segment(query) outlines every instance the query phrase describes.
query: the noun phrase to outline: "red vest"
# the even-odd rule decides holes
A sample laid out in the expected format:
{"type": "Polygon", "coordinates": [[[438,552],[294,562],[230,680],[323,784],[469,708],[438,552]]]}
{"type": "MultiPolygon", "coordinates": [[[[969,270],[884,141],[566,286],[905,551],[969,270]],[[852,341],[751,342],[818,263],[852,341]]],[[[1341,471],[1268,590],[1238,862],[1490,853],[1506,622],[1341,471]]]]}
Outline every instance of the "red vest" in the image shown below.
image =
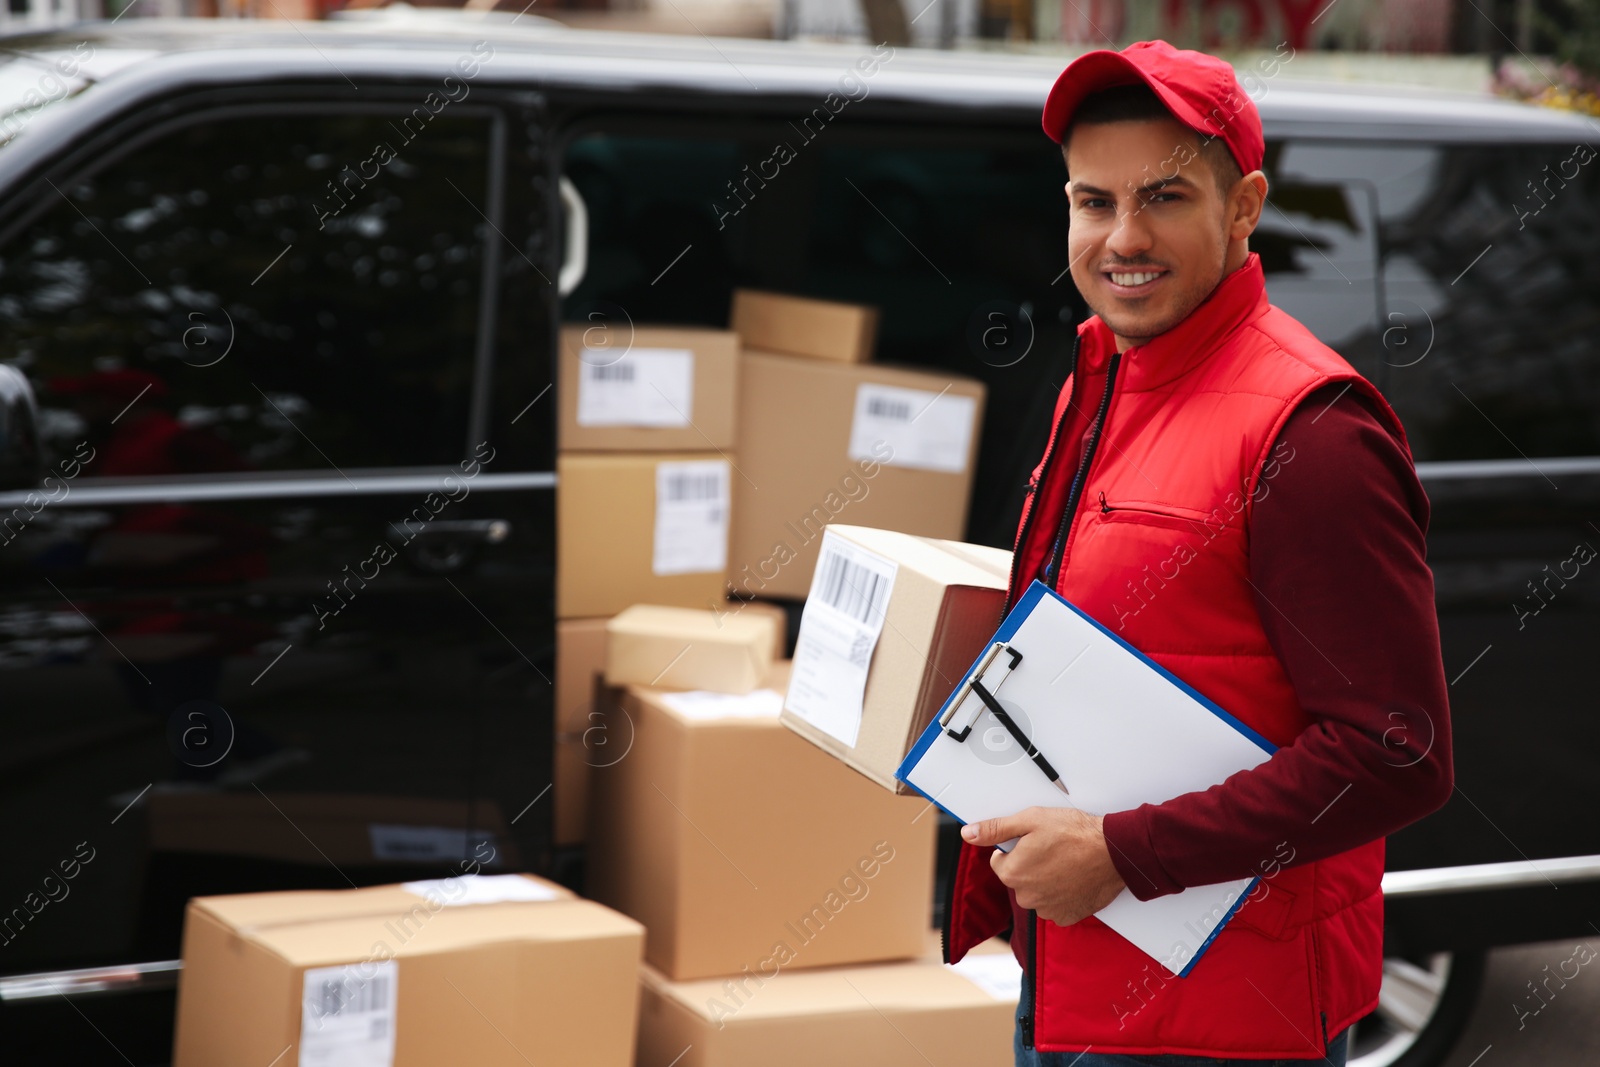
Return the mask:
{"type": "MultiPolygon", "coordinates": [[[[1075,469],[1069,448],[1051,457],[1073,387],[1069,377],[1057,405],[1057,423],[1023,513],[1012,580],[1012,603],[1060,543],[1057,591],[1277,746],[1287,745],[1310,723],[1264,633],[1248,579],[1250,514],[1275,469],[1269,453],[1295,405],[1320,386],[1343,380],[1370,398],[1409,457],[1403,427],[1377,389],[1291,317],[1268,304],[1259,259],[1253,253],[1184,322],[1148,343],[1117,354],[1111,330],[1096,316],[1081,326],[1074,368],[1110,366],[1111,396],[1079,396],[1075,405],[1090,419],[1106,406],[1068,525],[1060,524],[1075,469]]],[[[1023,1031],[1041,1051],[1288,1058],[1322,1056],[1326,1040],[1375,1007],[1381,978],[1383,840],[1320,861],[1276,869],[1267,855],[1256,874],[1269,873],[1184,979],[1176,977],[1093,917],[1066,927],[1027,914],[1033,929],[1015,929],[1012,944],[1033,982],[1034,1001],[1023,1031]]],[[[989,867],[989,849],[962,844],[946,916],[945,957],[952,962],[1011,923],[1011,897],[989,867]]],[[[1216,922],[1197,915],[1193,948],[1216,922]]]]}

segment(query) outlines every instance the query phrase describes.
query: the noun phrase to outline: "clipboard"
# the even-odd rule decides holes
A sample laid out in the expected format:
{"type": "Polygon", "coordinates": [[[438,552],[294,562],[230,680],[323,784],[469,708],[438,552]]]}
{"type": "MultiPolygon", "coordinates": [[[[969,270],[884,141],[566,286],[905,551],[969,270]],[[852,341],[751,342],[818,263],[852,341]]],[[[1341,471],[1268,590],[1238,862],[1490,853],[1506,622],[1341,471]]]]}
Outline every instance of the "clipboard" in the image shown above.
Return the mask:
{"type": "MultiPolygon", "coordinates": [[[[904,759],[895,776],[962,823],[1010,815],[1031,806],[1072,807],[1097,815],[1204,789],[1269,759],[1276,746],[1045,585],[1034,580],[904,759]]],[[[1095,916],[1178,977],[1185,977],[1255,886],[1257,878],[1244,878],[1140,901],[1126,889],[1095,916]]]]}

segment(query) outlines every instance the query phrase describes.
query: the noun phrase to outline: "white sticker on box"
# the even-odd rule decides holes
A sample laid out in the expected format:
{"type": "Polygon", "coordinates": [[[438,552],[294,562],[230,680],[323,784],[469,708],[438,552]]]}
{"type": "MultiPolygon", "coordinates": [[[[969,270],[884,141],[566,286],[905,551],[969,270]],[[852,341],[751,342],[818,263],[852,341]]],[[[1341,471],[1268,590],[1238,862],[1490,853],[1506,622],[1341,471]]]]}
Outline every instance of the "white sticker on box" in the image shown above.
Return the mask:
{"type": "Polygon", "coordinates": [[[391,1067],[394,1061],[398,966],[395,960],[368,960],[357,964],[310,968],[303,973],[302,1016],[298,1060],[300,1067],[391,1067]]]}
{"type": "Polygon", "coordinates": [[[673,428],[691,426],[695,353],[686,349],[635,348],[618,353],[614,350],[585,348],[579,358],[578,373],[577,424],[584,427],[629,426],[673,428]]]}
{"type": "Polygon", "coordinates": [[[772,689],[758,689],[746,694],[731,694],[709,691],[692,691],[662,694],[660,698],[663,703],[687,718],[695,720],[711,720],[731,718],[777,718],[783,706],[783,695],[772,689]]]}
{"type": "Polygon", "coordinates": [[[444,906],[462,906],[508,902],[541,902],[559,899],[559,893],[551,887],[515,874],[494,875],[466,874],[450,878],[406,882],[401,885],[406,891],[444,906]]]}
{"type": "Polygon", "coordinates": [[[723,460],[661,462],[656,469],[656,493],[652,571],[657,576],[717,572],[726,570],[730,501],[729,463],[723,460]]]}
{"type": "MultiPolygon", "coordinates": [[[[374,859],[382,860],[404,861],[421,860],[458,860],[486,844],[491,848],[491,858],[499,853],[492,835],[479,835],[469,842],[467,830],[459,828],[389,824],[369,824],[369,835],[374,859]]],[[[491,859],[484,864],[493,866],[496,860],[491,859]]]]}
{"type": "Polygon", "coordinates": [[[817,566],[802,615],[785,707],[806,722],[853,748],[859,735],[868,669],[881,632],[898,568],[895,563],[825,530],[817,566]]]}
{"type": "Polygon", "coordinates": [[[997,1000],[1015,1003],[1020,999],[1023,970],[1010,951],[1001,953],[968,954],[959,962],[949,966],[997,1000]]]}
{"type": "Polygon", "coordinates": [[[857,389],[848,453],[853,460],[876,460],[886,465],[961,474],[966,468],[974,430],[976,403],[975,398],[862,382],[857,389]],[[881,458],[884,450],[891,452],[889,458],[881,458]]]}

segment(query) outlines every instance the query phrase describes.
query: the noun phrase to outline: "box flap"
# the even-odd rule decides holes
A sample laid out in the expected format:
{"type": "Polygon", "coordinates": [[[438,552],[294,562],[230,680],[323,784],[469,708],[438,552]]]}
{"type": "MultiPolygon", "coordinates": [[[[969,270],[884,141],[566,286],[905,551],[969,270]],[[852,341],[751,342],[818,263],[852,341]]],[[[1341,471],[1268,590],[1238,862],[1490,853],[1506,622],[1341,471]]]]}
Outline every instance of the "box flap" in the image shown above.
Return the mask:
{"type": "MultiPolygon", "coordinates": [[[[424,911],[431,910],[426,898],[399,885],[384,885],[343,890],[284,891],[223,895],[193,898],[189,907],[203,912],[230,928],[235,929],[349,917],[407,915],[420,906],[424,911]]],[[[576,894],[562,886],[533,875],[521,874],[512,876],[524,879],[564,900],[578,899],[576,894]]],[[[448,901],[454,895],[446,889],[441,895],[448,901]]]]}
{"type": "Polygon", "coordinates": [[[940,962],[924,960],[893,963],[780,971],[765,982],[745,981],[748,994],[731,1014],[726,979],[707,979],[674,983],[646,965],[641,970],[641,982],[706,1020],[718,1019],[720,1003],[727,1027],[774,1018],[857,1012],[870,1013],[897,1011],[925,1012],[970,1006],[992,1006],[996,998],[940,962]]]}
{"type": "Polygon", "coordinates": [[[773,615],[753,612],[745,614],[649,604],[634,604],[610,619],[606,624],[607,634],[667,635],[688,640],[718,641],[742,643],[747,641],[770,642],[777,622],[773,615]]]}
{"type": "Polygon", "coordinates": [[[313,966],[454,951],[509,941],[556,942],[618,937],[643,937],[643,927],[632,919],[592,901],[577,899],[534,904],[502,904],[426,911],[404,920],[384,914],[302,921],[242,930],[243,936],[295,966],[313,966]]]}
{"type": "Polygon", "coordinates": [[[946,586],[967,586],[1004,590],[1009,570],[1009,553],[999,553],[1005,557],[1004,566],[998,566],[1000,557],[992,554],[1000,551],[943,540],[879,529],[835,523],[828,526],[830,531],[870,550],[893,559],[899,566],[910,568],[946,586]]]}

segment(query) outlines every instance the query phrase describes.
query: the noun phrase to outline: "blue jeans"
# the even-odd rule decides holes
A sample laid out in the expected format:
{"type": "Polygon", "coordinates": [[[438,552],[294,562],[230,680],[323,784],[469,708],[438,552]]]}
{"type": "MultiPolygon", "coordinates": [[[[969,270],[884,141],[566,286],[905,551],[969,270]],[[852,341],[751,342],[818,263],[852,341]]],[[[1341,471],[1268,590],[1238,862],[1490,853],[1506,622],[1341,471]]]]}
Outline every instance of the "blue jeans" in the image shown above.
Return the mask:
{"type": "MultiPolygon", "coordinates": [[[[1310,1067],[1323,1063],[1330,1067],[1346,1067],[1348,1030],[1331,1039],[1327,1058],[1270,1059],[1219,1058],[1183,1055],[1135,1055],[1101,1054],[1092,1050],[1085,1052],[1045,1052],[1024,1048],[1020,1023],[1014,1029],[1014,1067],[1310,1067]]],[[[1016,1013],[1019,1020],[1028,1006],[1028,992],[1025,988],[1016,1013]]]]}

